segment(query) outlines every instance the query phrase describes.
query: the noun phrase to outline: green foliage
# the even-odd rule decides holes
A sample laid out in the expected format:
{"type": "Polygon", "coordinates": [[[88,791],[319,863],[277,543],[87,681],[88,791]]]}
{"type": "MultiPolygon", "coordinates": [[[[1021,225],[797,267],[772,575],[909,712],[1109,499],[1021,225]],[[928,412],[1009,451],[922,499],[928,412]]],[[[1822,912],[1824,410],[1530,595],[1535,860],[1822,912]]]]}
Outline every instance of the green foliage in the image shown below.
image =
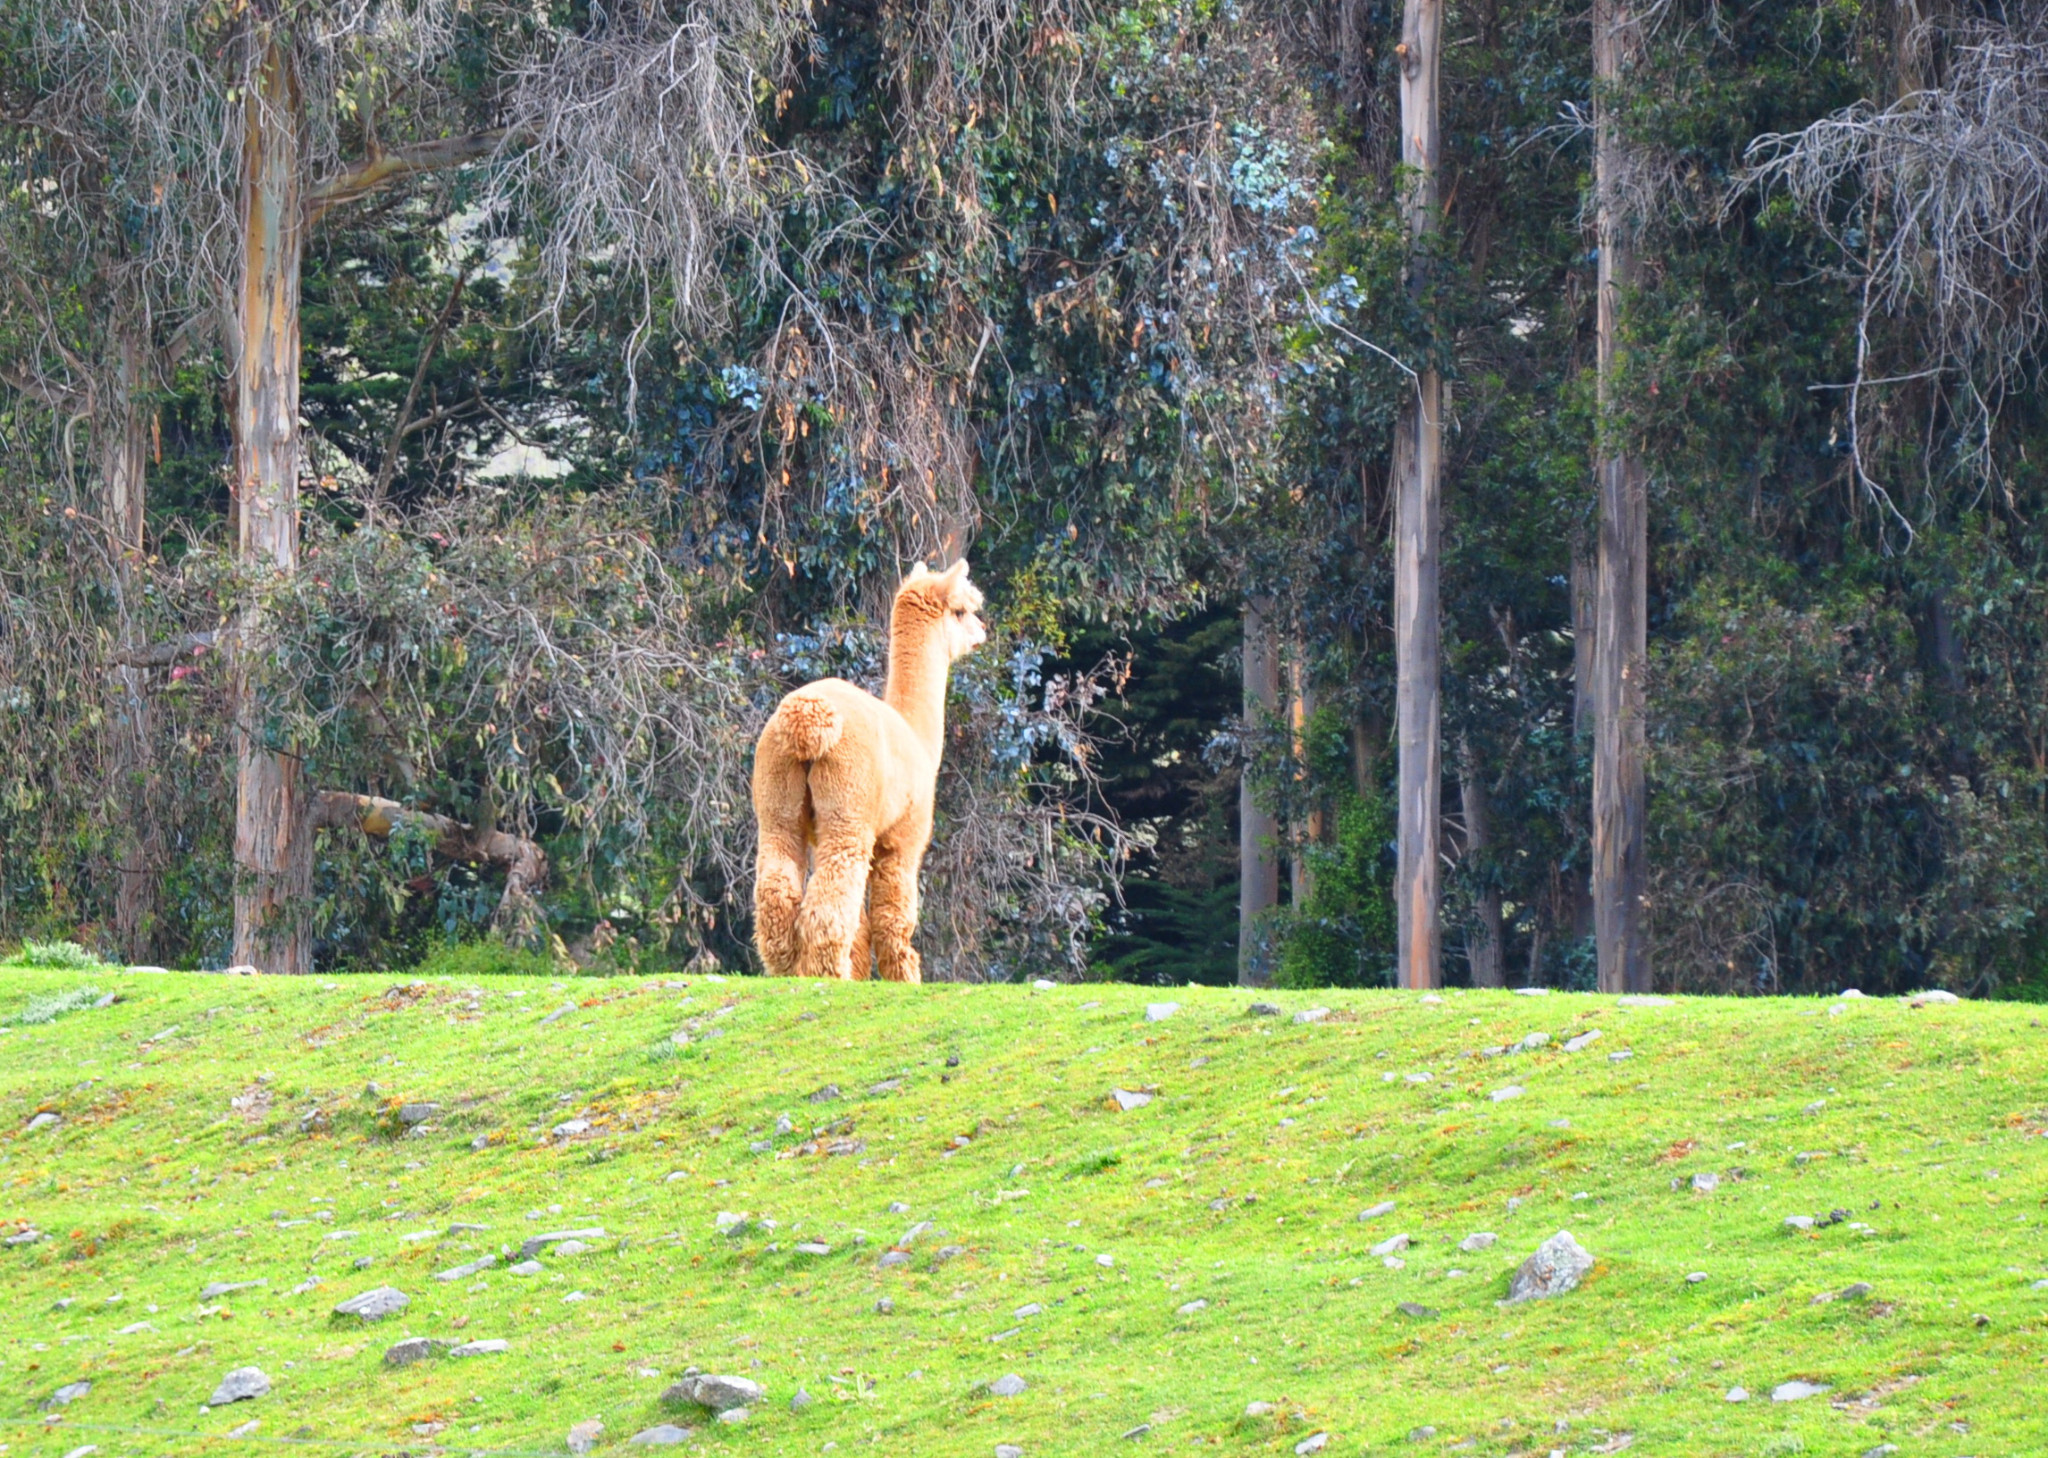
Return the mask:
{"type": "Polygon", "coordinates": [[[417,975],[459,981],[483,977],[516,976],[536,977],[558,975],[561,970],[549,955],[486,938],[462,942],[444,942],[436,947],[411,970],[417,975]]]}
{"type": "Polygon", "coordinates": [[[105,965],[102,959],[74,941],[60,940],[47,942],[28,941],[24,943],[15,959],[23,965],[42,968],[86,970],[105,965]]]}
{"type": "Polygon", "coordinates": [[[20,1025],[43,1025],[51,1023],[66,1014],[93,1007],[103,995],[97,987],[81,986],[40,995],[31,999],[13,1020],[20,1025]]]}
{"type": "Polygon", "coordinates": [[[1295,988],[1381,986],[1390,980],[1396,935],[1389,846],[1394,832],[1386,806],[1377,795],[1367,797],[1345,787],[1336,796],[1335,833],[1330,844],[1303,848],[1312,872],[1312,893],[1303,906],[1290,910],[1278,931],[1280,952],[1274,985],[1295,988]]]}

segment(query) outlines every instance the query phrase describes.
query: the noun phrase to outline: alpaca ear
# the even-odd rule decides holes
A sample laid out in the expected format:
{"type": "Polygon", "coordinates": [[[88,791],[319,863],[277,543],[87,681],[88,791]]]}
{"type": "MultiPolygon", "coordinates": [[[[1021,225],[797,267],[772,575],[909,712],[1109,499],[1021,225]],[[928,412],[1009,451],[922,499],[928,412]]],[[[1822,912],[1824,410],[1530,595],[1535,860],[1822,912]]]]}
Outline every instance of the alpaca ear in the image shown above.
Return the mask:
{"type": "Polygon", "coordinates": [[[905,583],[917,581],[932,575],[926,563],[921,560],[913,565],[904,579],[905,583]]]}
{"type": "Polygon", "coordinates": [[[941,581],[950,589],[966,579],[969,568],[968,560],[963,557],[955,562],[941,577],[941,581]]]}

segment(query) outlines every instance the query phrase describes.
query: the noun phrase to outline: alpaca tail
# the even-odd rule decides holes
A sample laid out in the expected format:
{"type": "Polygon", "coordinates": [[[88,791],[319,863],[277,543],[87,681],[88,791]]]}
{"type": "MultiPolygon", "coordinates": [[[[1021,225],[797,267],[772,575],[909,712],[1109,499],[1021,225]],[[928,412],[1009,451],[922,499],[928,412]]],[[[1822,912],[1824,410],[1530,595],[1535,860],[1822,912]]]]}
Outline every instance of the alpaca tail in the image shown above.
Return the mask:
{"type": "Polygon", "coordinates": [[[772,716],[763,734],[764,745],[772,738],[777,739],[788,760],[810,763],[824,758],[838,742],[842,733],[842,726],[835,708],[822,696],[798,690],[785,697],[772,716]]]}

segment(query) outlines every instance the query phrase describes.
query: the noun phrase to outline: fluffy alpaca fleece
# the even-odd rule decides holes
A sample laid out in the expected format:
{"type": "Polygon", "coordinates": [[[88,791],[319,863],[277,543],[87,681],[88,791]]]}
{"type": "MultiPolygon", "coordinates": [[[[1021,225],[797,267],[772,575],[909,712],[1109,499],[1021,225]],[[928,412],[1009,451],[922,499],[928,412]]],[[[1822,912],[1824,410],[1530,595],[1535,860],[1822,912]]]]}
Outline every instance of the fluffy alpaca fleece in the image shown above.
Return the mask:
{"type": "Polygon", "coordinates": [[[758,843],[755,913],[756,943],[765,968],[773,974],[865,979],[872,961],[883,979],[918,983],[922,966],[911,941],[918,921],[918,874],[932,831],[935,784],[943,746],[943,708],[950,664],[985,641],[981,592],[968,580],[965,560],[936,575],[920,562],[898,588],[892,608],[887,682],[881,699],[841,680],[824,678],[784,697],[757,742],[753,777],[758,843]]]}

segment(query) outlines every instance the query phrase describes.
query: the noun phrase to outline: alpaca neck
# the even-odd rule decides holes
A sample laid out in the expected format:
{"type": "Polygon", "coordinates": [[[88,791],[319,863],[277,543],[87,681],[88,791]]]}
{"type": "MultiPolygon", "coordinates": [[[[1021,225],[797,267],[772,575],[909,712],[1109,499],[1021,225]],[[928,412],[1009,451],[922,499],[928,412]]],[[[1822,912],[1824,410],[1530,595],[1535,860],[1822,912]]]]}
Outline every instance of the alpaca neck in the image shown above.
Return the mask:
{"type": "Polygon", "coordinates": [[[944,728],[944,702],[950,663],[936,629],[892,622],[891,641],[884,701],[899,712],[929,749],[935,764],[941,754],[944,728]]]}

